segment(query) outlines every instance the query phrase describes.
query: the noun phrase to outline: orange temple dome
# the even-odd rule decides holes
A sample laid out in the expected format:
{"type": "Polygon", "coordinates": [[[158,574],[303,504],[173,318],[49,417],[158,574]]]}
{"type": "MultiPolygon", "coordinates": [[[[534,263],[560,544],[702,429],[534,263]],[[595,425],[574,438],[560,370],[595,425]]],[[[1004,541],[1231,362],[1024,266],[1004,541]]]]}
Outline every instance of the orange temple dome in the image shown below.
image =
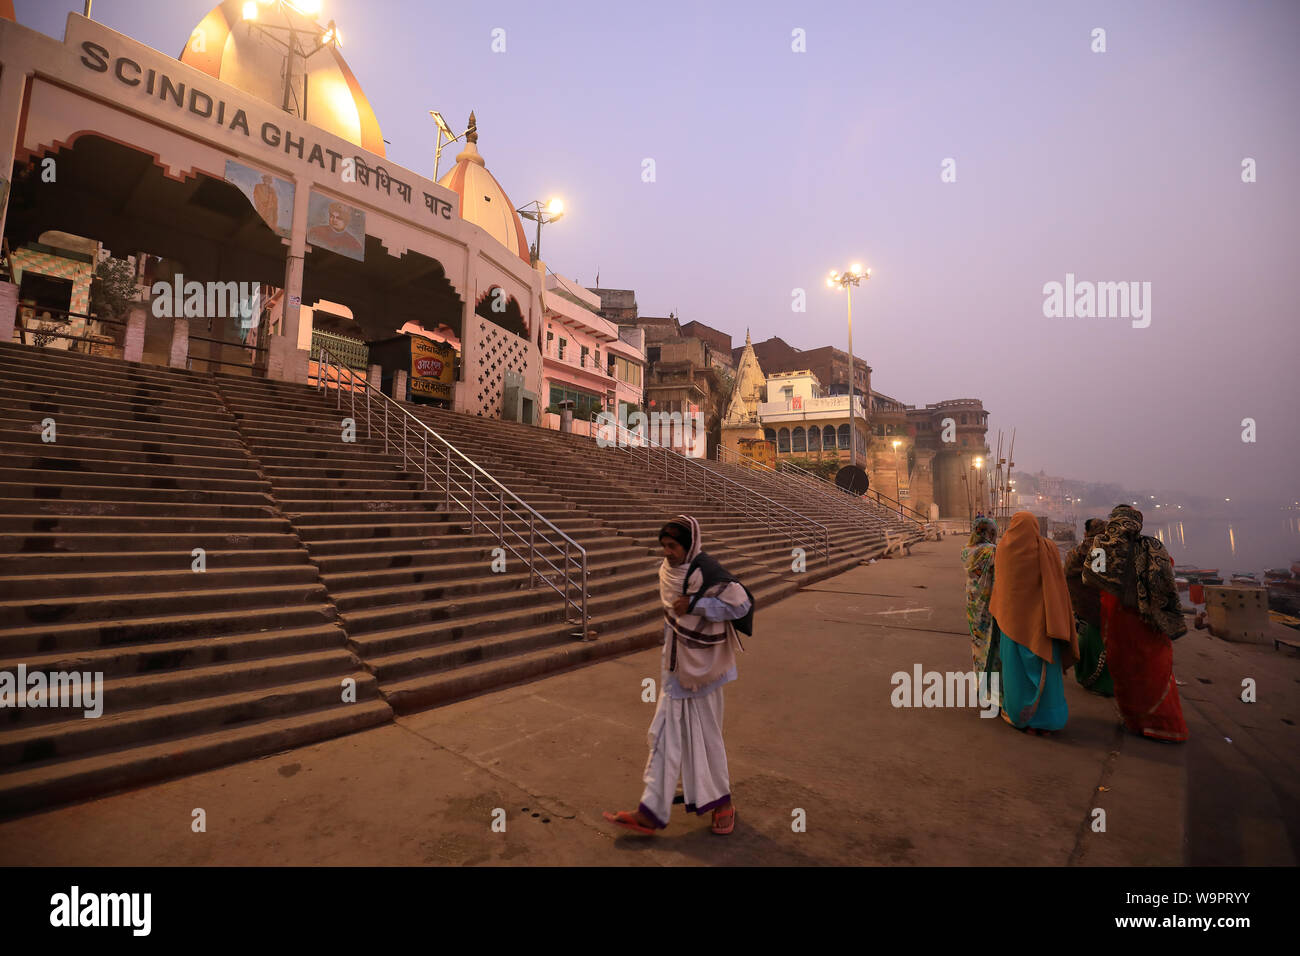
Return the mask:
{"type": "Polygon", "coordinates": [[[530,253],[520,217],[500,184],[488,170],[477,148],[478,137],[474,112],[470,113],[465,148],[457,155],[455,165],[439,180],[439,184],[456,192],[460,197],[460,210],[462,218],[480,227],[526,262],[531,263],[530,253]]]}
{"type": "Polygon", "coordinates": [[[385,156],[383,136],[371,106],[341,54],[334,24],[324,27],[287,0],[226,1],[213,8],[193,30],[179,58],[181,62],[276,106],[285,107],[286,93],[284,75],[291,39],[295,46],[291,78],[287,94],[289,111],[311,123],[381,157],[385,156]],[[257,14],[253,19],[245,19],[243,12],[246,5],[257,14]]]}

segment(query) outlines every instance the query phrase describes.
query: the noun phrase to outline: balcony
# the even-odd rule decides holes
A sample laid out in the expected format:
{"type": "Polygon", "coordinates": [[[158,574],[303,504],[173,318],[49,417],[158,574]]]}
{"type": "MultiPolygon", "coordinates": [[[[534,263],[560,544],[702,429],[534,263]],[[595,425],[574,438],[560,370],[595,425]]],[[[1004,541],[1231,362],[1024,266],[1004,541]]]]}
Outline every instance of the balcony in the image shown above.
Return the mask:
{"type": "MultiPolygon", "coordinates": [[[[798,399],[763,402],[758,405],[758,417],[763,420],[771,418],[780,420],[785,416],[791,416],[790,421],[813,417],[829,417],[840,415],[848,417],[848,395],[798,399]]],[[[856,417],[867,418],[862,396],[854,396],[856,417]]]]}
{"type": "MultiPolygon", "coordinates": [[[[588,352],[584,357],[580,347],[576,348],[572,347],[566,348],[562,357],[558,346],[554,345],[543,349],[544,361],[558,363],[576,369],[580,369],[588,374],[610,381],[616,380],[606,369],[597,367],[592,353],[588,352]]],[[[602,354],[602,361],[606,358],[602,354]]]]}

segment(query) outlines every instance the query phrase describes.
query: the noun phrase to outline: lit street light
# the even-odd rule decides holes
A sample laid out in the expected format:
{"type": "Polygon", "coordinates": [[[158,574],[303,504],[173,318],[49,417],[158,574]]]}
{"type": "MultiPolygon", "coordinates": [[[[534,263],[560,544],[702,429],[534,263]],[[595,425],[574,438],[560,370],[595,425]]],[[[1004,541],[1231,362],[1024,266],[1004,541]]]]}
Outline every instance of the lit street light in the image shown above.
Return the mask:
{"type": "Polygon", "coordinates": [[[299,0],[295,3],[279,0],[274,4],[284,17],[285,25],[262,23],[259,7],[272,5],[258,0],[249,0],[242,6],[242,18],[248,25],[250,31],[256,29],[285,50],[283,110],[307,119],[307,79],[306,64],[308,59],[327,46],[341,46],[341,37],[333,19],[324,30],[314,23],[310,27],[296,26],[290,13],[311,18],[321,10],[319,0],[299,0]],[[300,56],[303,62],[303,97],[296,114],[290,105],[293,88],[294,56],[300,56]],[[300,37],[314,40],[314,46],[309,50],[301,44],[300,37]],[[289,34],[287,42],[275,37],[271,31],[278,31],[289,34]]]}
{"type": "Polygon", "coordinates": [[[536,239],[532,255],[533,263],[540,261],[540,231],[542,225],[557,221],[564,215],[564,204],[559,198],[553,198],[544,207],[541,200],[534,200],[515,210],[523,217],[537,222],[536,239]]]}
{"type": "Polygon", "coordinates": [[[864,269],[860,263],[853,263],[847,273],[841,273],[836,270],[831,271],[827,280],[827,287],[843,289],[847,293],[849,382],[850,465],[856,465],[856,433],[855,384],[856,372],[852,346],[851,288],[860,284],[862,280],[871,278],[871,269],[864,269]]]}

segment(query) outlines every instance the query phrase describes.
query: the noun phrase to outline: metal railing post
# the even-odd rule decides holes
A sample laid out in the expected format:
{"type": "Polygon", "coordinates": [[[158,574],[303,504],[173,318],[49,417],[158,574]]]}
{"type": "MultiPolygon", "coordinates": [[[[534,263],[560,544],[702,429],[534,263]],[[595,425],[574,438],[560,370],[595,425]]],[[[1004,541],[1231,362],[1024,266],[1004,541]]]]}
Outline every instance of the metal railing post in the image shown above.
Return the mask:
{"type": "Polygon", "coordinates": [[[428,435],[426,431],[424,435],[424,455],[423,472],[424,478],[423,489],[426,493],[428,490],[429,475],[428,460],[428,435]]]}
{"type": "Polygon", "coordinates": [[[530,513],[529,526],[529,588],[534,588],[534,575],[536,559],[535,534],[535,515],[530,513]]]}

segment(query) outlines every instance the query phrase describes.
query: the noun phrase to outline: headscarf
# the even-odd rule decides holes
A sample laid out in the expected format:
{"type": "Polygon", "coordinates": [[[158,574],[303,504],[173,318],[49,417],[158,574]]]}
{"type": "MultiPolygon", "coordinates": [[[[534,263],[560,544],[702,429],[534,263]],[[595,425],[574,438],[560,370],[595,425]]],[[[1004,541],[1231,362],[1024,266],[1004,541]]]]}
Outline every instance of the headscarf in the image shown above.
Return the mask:
{"type": "MultiPolygon", "coordinates": [[[[968,599],[972,590],[980,590],[976,582],[983,580],[986,588],[991,581],[992,562],[996,546],[994,540],[997,530],[996,522],[992,518],[981,516],[975,520],[968,544],[960,553],[960,558],[968,574],[968,599]]],[[[988,594],[983,594],[980,599],[987,601],[988,594]]]]}
{"type": "Polygon", "coordinates": [[[1100,548],[1105,557],[1104,570],[1093,570],[1094,562],[1090,559],[1083,564],[1082,575],[1084,582],[1116,595],[1123,606],[1136,612],[1148,626],[1171,638],[1178,637],[1187,632],[1187,625],[1183,615],[1174,577],[1172,560],[1163,544],[1154,538],[1142,535],[1143,514],[1135,508],[1119,504],[1113,509],[1105,530],[1092,541],[1093,549],[1100,548]]]}
{"type": "Polygon", "coordinates": [[[993,594],[990,603],[990,609],[1004,637],[1025,647],[1044,661],[1052,661],[1052,640],[1059,640],[1066,646],[1061,647],[1063,669],[1070,667],[1080,659],[1071,605],[1058,547],[1039,534],[1037,519],[1032,513],[1022,511],[1015,514],[996,551],[993,594]]]}
{"type": "Polygon", "coordinates": [[[1100,627],[1101,621],[1100,594],[1095,586],[1084,582],[1082,573],[1085,564],[1089,562],[1095,536],[1106,526],[1106,519],[1090,518],[1085,522],[1085,534],[1082,540],[1069,551],[1064,561],[1064,570],[1075,616],[1093,627],[1100,627]]]}
{"type": "Polygon", "coordinates": [[[979,516],[974,522],[967,546],[975,547],[984,542],[992,542],[996,534],[997,528],[996,522],[991,517],[979,516]]]}
{"type": "MultiPolygon", "coordinates": [[[[682,597],[687,584],[686,576],[694,559],[702,553],[699,524],[692,516],[680,515],[661,528],[660,538],[667,537],[680,543],[686,551],[686,558],[683,564],[673,566],[665,556],[659,570],[660,593],[668,626],[669,641],[665,648],[665,669],[674,672],[680,685],[688,691],[704,686],[726,673],[736,662],[733,648],[734,630],[727,621],[711,621],[703,616],[690,613],[678,615],[671,607],[678,597],[682,597]]],[[[747,599],[743,588],[738,582],[728,582],[721,587],[719,595],[725,600],[736,597],[730,592],[735,588],[741,600],[747,599]]],[[[703,576],[697,567],[691,578],[699,581],[697,589],[703,586],[703,576]]]]}

